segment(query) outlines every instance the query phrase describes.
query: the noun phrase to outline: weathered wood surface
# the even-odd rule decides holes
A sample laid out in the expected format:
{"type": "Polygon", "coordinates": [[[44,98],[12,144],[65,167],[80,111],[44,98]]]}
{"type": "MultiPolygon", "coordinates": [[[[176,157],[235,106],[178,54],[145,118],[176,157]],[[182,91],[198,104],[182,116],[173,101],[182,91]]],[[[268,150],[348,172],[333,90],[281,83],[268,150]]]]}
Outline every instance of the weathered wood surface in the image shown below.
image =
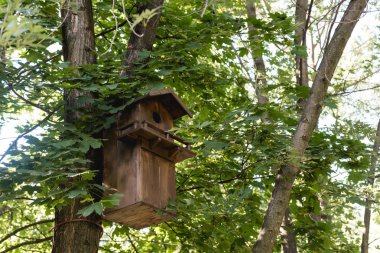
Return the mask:
{"type": "Polygon", "coordinates": [[[118,122],[118,128],[123,128],[128,125],[134,122],[142,122],[144,121],[149,123],[164,131],[167,131],[173,128],[173,119],[171,115],[165,107],[158,101],[142,101],[142,102],[131,106],[124,112],[121,115],[118,122]]]}
{"type": "Polygon", "coordinates": [[[150,226],[174,218],[160,215],[168,205],[170,201],[174,201],[176,196],[175,177],[175,163],[159,156],[142,147],[142,140],[135,142],[131,142],[127,143],[119,141],[114,134],[112,141],[111,139],[105,143],[105,150],[111,153],[105,153],[105,163],[104,182],[109,188],[109,193],[117,192],[125,195],[120,200],[120,205],[115,208],[108,209],[105,214],[105,219],[129,225],[134,228],[140,228],[150,226]]]}
{"type": "Polygon", "coordinates": [[[143,228],[158,224],[164,222],[174,220],[177,214],[173,211],[160,210],[143,202],[139,202],[129,206],[108,212],[106,217],[108,220],[117,222],[128,226],[137,229],[143,228]]]}
{"type": "Polygon", "coordinates": [[[176,103],[180,101],[171,90],[163,90],[150,93],[134,102],[124,112],[120,114],[116,124],[104,134],[104,182],[108,188],[108,193],[116,192],[124,194],[118,207],[106,210],[105,219],[125,224],[135,228],[142,228],[173,219],[173,211],[165,210],[171,201],[175,200],[176,196],[175,175],[175,163],[182,161],[196,155],[190,149],[189,143],[166,131],[173,127],[173,109],[167,106],[185,107],[176,103]],[[167,94],[176,102],[164,106],[163,101],[167,101],[167,94]]]}

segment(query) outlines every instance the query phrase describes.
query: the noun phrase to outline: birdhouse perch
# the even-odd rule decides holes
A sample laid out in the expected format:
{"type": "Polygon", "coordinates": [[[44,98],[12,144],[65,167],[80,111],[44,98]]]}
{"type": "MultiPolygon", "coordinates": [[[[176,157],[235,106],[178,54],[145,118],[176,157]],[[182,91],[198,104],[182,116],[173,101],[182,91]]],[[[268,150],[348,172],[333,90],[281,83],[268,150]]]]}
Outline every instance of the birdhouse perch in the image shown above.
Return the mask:
{"type": "Polygon", "coordinates": [[[138,229],[174,219],[176,215],[175,211],[167,211],[168,202],[176,199],[175,172],[175,164],[196,155],[190,149],[190,143],[168,132],[173,126],[173,121],[185,115],[193,116],[171,89],[163,89],[157,91],[153,91],[137,99],[121,113],[118,116],[116,124],[105,132],[104,151],[104,183],[111,188],[124,195],[122,196],[119,206],[105,210],[105,219],[124,224],[138,229]]]}

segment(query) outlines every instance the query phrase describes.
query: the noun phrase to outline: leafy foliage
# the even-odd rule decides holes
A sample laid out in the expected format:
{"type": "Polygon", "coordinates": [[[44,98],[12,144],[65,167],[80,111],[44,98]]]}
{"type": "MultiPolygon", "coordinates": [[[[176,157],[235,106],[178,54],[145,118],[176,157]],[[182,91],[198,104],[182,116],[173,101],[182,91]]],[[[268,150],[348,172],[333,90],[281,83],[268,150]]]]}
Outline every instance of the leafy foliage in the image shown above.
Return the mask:
{"type": "MultiPolygon", "coordinates": [[[[238,1],[214,2],[188,1],[167,1],[164,6],[154,50],[140,52],[134,75],[126,77],[120,76],[122,56],[132,29],[137,22],[145,20],[155,14],[155,9],[138,16],[136,12],[136,1],[93,1],[98,63],[74,68],[62,60],[59,11],[59,1],[51,0],[25,1],[0,1],[0,52],[5,52],[5,60],[0,63],[0,111],[2,127],[21,114],[29,119],[16,127],[20,137],[2,158],[0,178],[1,220],[8,225],[1,228],[0,239],[13,230],[42,219],[51,218],[53,209],[61,207],[76,198],[89,205],[79,211],[79,215],[101,214],[105,208],[117,205],[120,195],[103,196],[104,186],[91,183],[96,174],[85,155],[88,151],[102,147],[102,139],[92,135],[102,129],[107,129],[115,122],[115,114],[123,110],[134,98],[154,89],[173,87],[194,114],[193,119],[183,119],[176,122],[175,133],[192,141],[197,157],[180,164],[177,173],[177,201],[173,204],[178,213],[177,220],[139,231],[104,221],[105,232],[99,249],[104,252],[162,252],[250,252],[260,227],[278,169],[284,163],[298,119],[297,99],[309,97],[309,88],[296,86],[294,78],[294,57],[307,55],[307,49],[293,46],[294,25],[289,10],[273,10],[267,6],[267,13],[255,19],[245,17],[245,3],[238,1]],[[258,104],[254,95],[254,71],[251,65],[241,66],[253,56],[264,54],[270,66],[267,77],[269,85],[265,88],[270,97],[270,103],[258,104]],[[94,96],[82,95],[77,102],[91,105],[92,111],[81,110],[80,119],[72,124],[64,123],[64,91],[69,92],[75,89],[94,96]],[[248,45],[247,22],[255,26],[254,35],[260,43],[251,49],[248,45]],[[271,119],[270,125],[262,120],[264,116],[271,119]],[[127,17],[134,22],[126,22],[127,17]]],[[[358,224],[351,223],[358,215],[356,209],[364,204],[365,188],[371,152],[370,145],[374,131],[373,127],[361,122],[335,117],[332,126],[319,128],[313,136],[293,192],[290,209],[300,252],[358,252],[358,224]]],[[[32,233],[46,238],[51,235],[51,224],[46,223],[24,230],[1,244],[1,251],[19,243],[32,233]]],[[[327,115],[344,107],[339,97],[331,96],[325,103],[327,115]]],[[[341,69],[331,93],[345,92],[348,87],[342,78],[346,72],[341,69]]],[[[37,249],[48,253],[50,245],[46,240],[37,249]]],[[[365,73],[374,73],[367,61],[363,61],[365,73]]],[[[319,11],[323,14],[324,6],[317,6],[319,11]]],[[[24,246],[25,251],[36,246],[24,246]]]]}

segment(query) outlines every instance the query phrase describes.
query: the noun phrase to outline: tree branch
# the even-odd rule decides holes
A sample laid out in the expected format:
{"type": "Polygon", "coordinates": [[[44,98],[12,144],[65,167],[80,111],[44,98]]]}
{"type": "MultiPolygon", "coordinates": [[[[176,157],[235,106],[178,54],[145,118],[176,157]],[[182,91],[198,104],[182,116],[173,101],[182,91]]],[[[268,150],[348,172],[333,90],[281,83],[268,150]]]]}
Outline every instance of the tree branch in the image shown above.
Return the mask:
{"type": "Polygon", "coordinates": [[[311,13],[314,2],[314,0],[311,0],[309,6],[307,13],[307,16],[305,24],[302,42],[302,45],[305,45],[306,41],[306,36],[310,21],[311,17],[311,13]]]}
{"type": "Polygon", "coordinates": [[[13,246],[2,251],[0,253],[12,252],[14,250],[23,246],[34,244],[36,244],[51,240],[53,238],[51,235],[50,237],[37,239],[29,241],[26,241],[13,246]]]}
{"type": "Polygon", "coordinates": [[[325,42],[325,47],[324,45],[325,52],[324,52],[325,54],[327,50],[326,49],[328,44],[329,46],[331,34],[335,23],[339,12],[339,10],[341,6],[342,2],[341,2],[337,5],[334,16],[329,28],[325,42]]]}
{"type": "Polygon", "coordinates": [[[296,130],[293,135],[289,154],[277,175],[274,188],[272,192],[272,196],[268,205],[261,230],[255,243],[252,249],[254,253],[272,253],[283,218],[288,207],[292,188],[297,175],[300,171],[304,156],[313,132],[317,125],[322,109],[323,102],[326,97],[328,88],[336,68],[354,28],[367,5],[367,0],[351,0],[342,18],[324,52],[322,61],[315,76],[309,97],[304,108],[296,130]]]}
{"type": "Polygon", "coordinates": [[[101,32],[101,33],[95,35],[96,38],[102,36],[103,36],[113,31],[115,31],[115,30],[124,26],[129,23],[127,22],[129,21],[125,20],[124,21],[117,25],[113,27],[101,32]]]}
{"type": "MultiPolygon", "coordinates": [[[[115,31],[115,30],[124,26],[129,23],[127,19],[125,20],[119,24],[117,24],[113,27],[101,32],[101,33],[95,35],[95,38],[106,35],[107,34],[113,31],[115,31]]],[[[130,9],[127,15],[128,17],[132,12],[132,11],[136,6],[137,8],[137,4],[134,4],[130,9]]]]}
{"type": "Polygon", "coordinates": [[[257,179],[261,179],[265,177],[266,176],[262,176],[251,178],[246,178],[241,177],[241,174],[238,174],[238,175],[232,178],[231,178],[224,180],[219,181],[212,183],[207,183],[206,185],[194,186],[189,188],[181,189],[177,189],[177,192],[180,193],[193,190],[202,189],[211,186],[219,184],[223,184],[227,183],[232,182],[239,179],[250,179],[252,180],[257,179]]]}
{"type": "Polygon", "coordinates": [[[13,236],[17,233],[21,231],[37,225],[47,223],[55,221],[53,220],[55,219],[50,219],[48,220],[41,220],[27,225],[19,228],[13,231],[5,236],[1,239],[0,240],[0,244],[4,242],[6,240],[13,236]]]}
{"type": "Polygon", "coordinates": [[[136,253],[140,253],[139,252],[133,241],[130,236],[128,232],[127,234],[128,240],[131,244],[133,248],[136,253]]]}
{"type": "Polygon", "coordinates": [[[10,150],[16,145],[17,145],[17,142],[26,135],[38,128],[40,126],[48,120],[62,105],[60,105],[52,111],[44,118],[35,125],[27,130],[27,131],[18,136],[9,146],[5,152],[4,152],[0,158],[0,164],[2,161],[10,150]]]}
{"type": "Polygon", "coordinates": [[[16,91],[13,86],[13,85],[9,83],[8,86],[9,88],[16,96],[27,104],[32,106],[43,111],[47,113],[50,113],[50,111],[45,109],[39,105],[28,100],[22,96],[17,92],[16,91]]]}
{"type": "Polygon", "coordinates": [[[380,84],[367,88],[361,89],[350,91],[343,92],[337,93],[335,93],[328,96],[335,96],[348,95],[353,93],[366,91],[371,90],[378,88],[380,88],[380,84]]]}

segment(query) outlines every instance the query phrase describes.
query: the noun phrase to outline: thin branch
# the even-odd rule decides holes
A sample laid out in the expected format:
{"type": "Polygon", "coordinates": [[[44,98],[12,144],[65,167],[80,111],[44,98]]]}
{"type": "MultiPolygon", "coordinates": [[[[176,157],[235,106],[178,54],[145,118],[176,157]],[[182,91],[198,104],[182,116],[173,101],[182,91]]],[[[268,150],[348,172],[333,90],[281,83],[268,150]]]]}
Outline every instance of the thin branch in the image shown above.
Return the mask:
{"type": "Polygon", "coordinates": [[[51,112],[45,109],[39,105],[30,101],[31,100],[28,100],[19,94],[14,88],[12,84],[8,84],[9,89],[13,92],[16,96],[27,104],[32,106],[43,111],[47,113],[49,113],[51,112]]]}
{"type": "Polygon", "coordinates": [[[305,24],[303,36],[302,41],[302,45],[305,46],[306,42],[306,36],[308,28],[310,22],[311,14],[312,9],[314,0],[311,0],[309,5],[307,17],[305,24]]]}
{"type": "Polygon", "coordinates": [[[95,35],[96,38],[102,36],[103,36],[111,32],[115,31],[115,30],[120,28],[126,25],[128,22],[129,21],[125,20],[124,21],[117,25],[113,27],[101,32],[101,33],[95,35]]]}
{"type": "Polygon", "coordinates": [[[18,136],[9,146],[5,152],[4,152],[0,158],[0,164],[2,161],[10,150],[16,145],[17,145],[17,142],[26,135],[33,131],[39,127],[49,119],[62,105],[60,105],[52,111],[44,118],[35,125],[27,130],[27,131],[18,136]]]}
{"type": "MultiPolygon", "coordinates": [[[[25,66],[23,66],[17,69],[19,71],[14,79],[17,80],[22,77],[20,76],[25,73],[34,69],[38,68],[40,66],[37,64],[33,66],[29,66],[29,68],[28,68],[25,66]]],[[[53,60],[58,57],[62,56],[62,51],[59,51],[54,55],[45,60],[44,59],[44,63],[47,63],[53,60]]],[[[30,50],[26,51],[29,52],[30,50]]],[[[21,82],[16,82],[19,83],[21,82]]]]}
{"type": "Polygon", "coordinates": [[[127,234],[128,240],[131,244],[133,248],[136,253],[140,253],[139,252],[133,241],[130,236],[128,232],[127,234]]]}
{"type": "Polygon", "coordinates": [[[29,241],[26,241],[13,246],[2,251],[0,253],[4,253],[11,252],[14,250],[23,246],[29,245],[36,244],[51,240],[53,238],[51,235],[50,237],[38,239],[33,240],[29,241]]]}
{"type": "Polygon", "coordinates": [[[114,253],[115,252],[101,246],[99,246],[99,249],[101,249],[108,252],[114,253]]]}
{"type": "Polygon", "coordinates": [[[316,18],[310,23],[308,28],[309,28],[315,23],[317,24],[328,19],[327,16],[339,5],[340,5],[346,1],[348,0],[342,0],[340,1],[336,4],[330,7],[326,13],[320,17],[319,18],[319,19],[316,18]]]}
{"type": "Polygon", "coordinates": [[[327,50],[326,49],[329,45],[330,43],[330,39],[332,31],[338,15],[340,7],[341,7],[342,2],[341,2],[337,5],[336,9],[335,14],[331,23],[331,25],[328,31],[325,43],[324,49],[325,49],[325,54],[327,50]]]}
{"type": "Polygon", "coordinates": [[[201,15],[199,15],[203,18],[204,15],[208,6],[209,5],[208,0],[205,0],[205,3],[203,8],[201,12],[201,15]]]}
{"type": "Polygon", "coordinates": [[[19,228],[6,235],[6,236],[1,239],[0,240],[0,244],[4,242],[6,240],[13,236],[17,233],[21,231],[37,225],[47,223],[55,221],[53,220],[55,219],[50,219],[48,220],[41,220],[27,225],[19,228]]]}
{"type": "MultiPolygon", "coordinates": [[[[127,24],[128,24],[128,20],[125,20],[119,24],[117,24],[113,27],[101,32],[101,33],[95,35],[96,38],[102,36],[103,36],[124,26],[127,24]]],[[[130,9],[127,15],[126,15],[123,10],[123,12],[125,16],[130,16],[130,13],[131,15],[133,9],[138,6],[136,5],[138,4],[134,4],[130,9]]],[[[124,4],[123,7],[124,9],[124,4]]]]}
{"type": "Polygon", "coordinates": [[[369,241],[369,245],[380,239],[380,237],[373,239],[370,243],[369,241]]]}
{"type": "Polygon", "coordinates": [[[179,233],[167,222],[164,223],[174,232],[174,233],[180,241],[182,245],[185,245],[185,243],[179,233]]]}
{"type": "Polygon", "coordinates": [[[214,183],[207,183],[207,185],[195,186],[189,188],[181,189],[177,189],[178,193],[180,193],[188,191],[202,189],[210,186],[211,185],[215,185],[220,184],[222,185],[226,183],[232,182],[239,179],[250,179],[252,180],[257,179],[261,179],[265,177],[266,176],[262,176],[251,178],[243,178],[239,173],[238,175],[232,178],[231,178],[224,180],[218,181],[214,183]]]}
{"type": "MultiPolygon", "coordinates": [[[[46,237],[48,236],[49,231],[45,231],[47,230],[43,231],[39,228],[41,227],[36,226],[35,229],[38,231],[41,236],[46,237]]],[[[32,220],[27,216],[24,217],[30,222],[33,222],[33,220],[32,220]]],[[[53,219],[52,221],[54,221],[53,219]]]]}
{"type": "Polygon", "coordinates": [[[244,63],[236,49],[232,44],[231,47],[233,50],[242,68],[246,73],[247,74],[246,78],[250,81],[254,88],[256,87],[256,83],[252,77],[251,76],[248,69],[247,68],[244,63]]]}
{"type": "Polygon", "coordinates": [[[361,89],[350,91],[342,92],[329,95],[330,96],[334,96],[349,95],[353,93],[360,92],[362,92],[375,89],[378,88],[380,88],[380,84],[367,88],[361,89]]]}

